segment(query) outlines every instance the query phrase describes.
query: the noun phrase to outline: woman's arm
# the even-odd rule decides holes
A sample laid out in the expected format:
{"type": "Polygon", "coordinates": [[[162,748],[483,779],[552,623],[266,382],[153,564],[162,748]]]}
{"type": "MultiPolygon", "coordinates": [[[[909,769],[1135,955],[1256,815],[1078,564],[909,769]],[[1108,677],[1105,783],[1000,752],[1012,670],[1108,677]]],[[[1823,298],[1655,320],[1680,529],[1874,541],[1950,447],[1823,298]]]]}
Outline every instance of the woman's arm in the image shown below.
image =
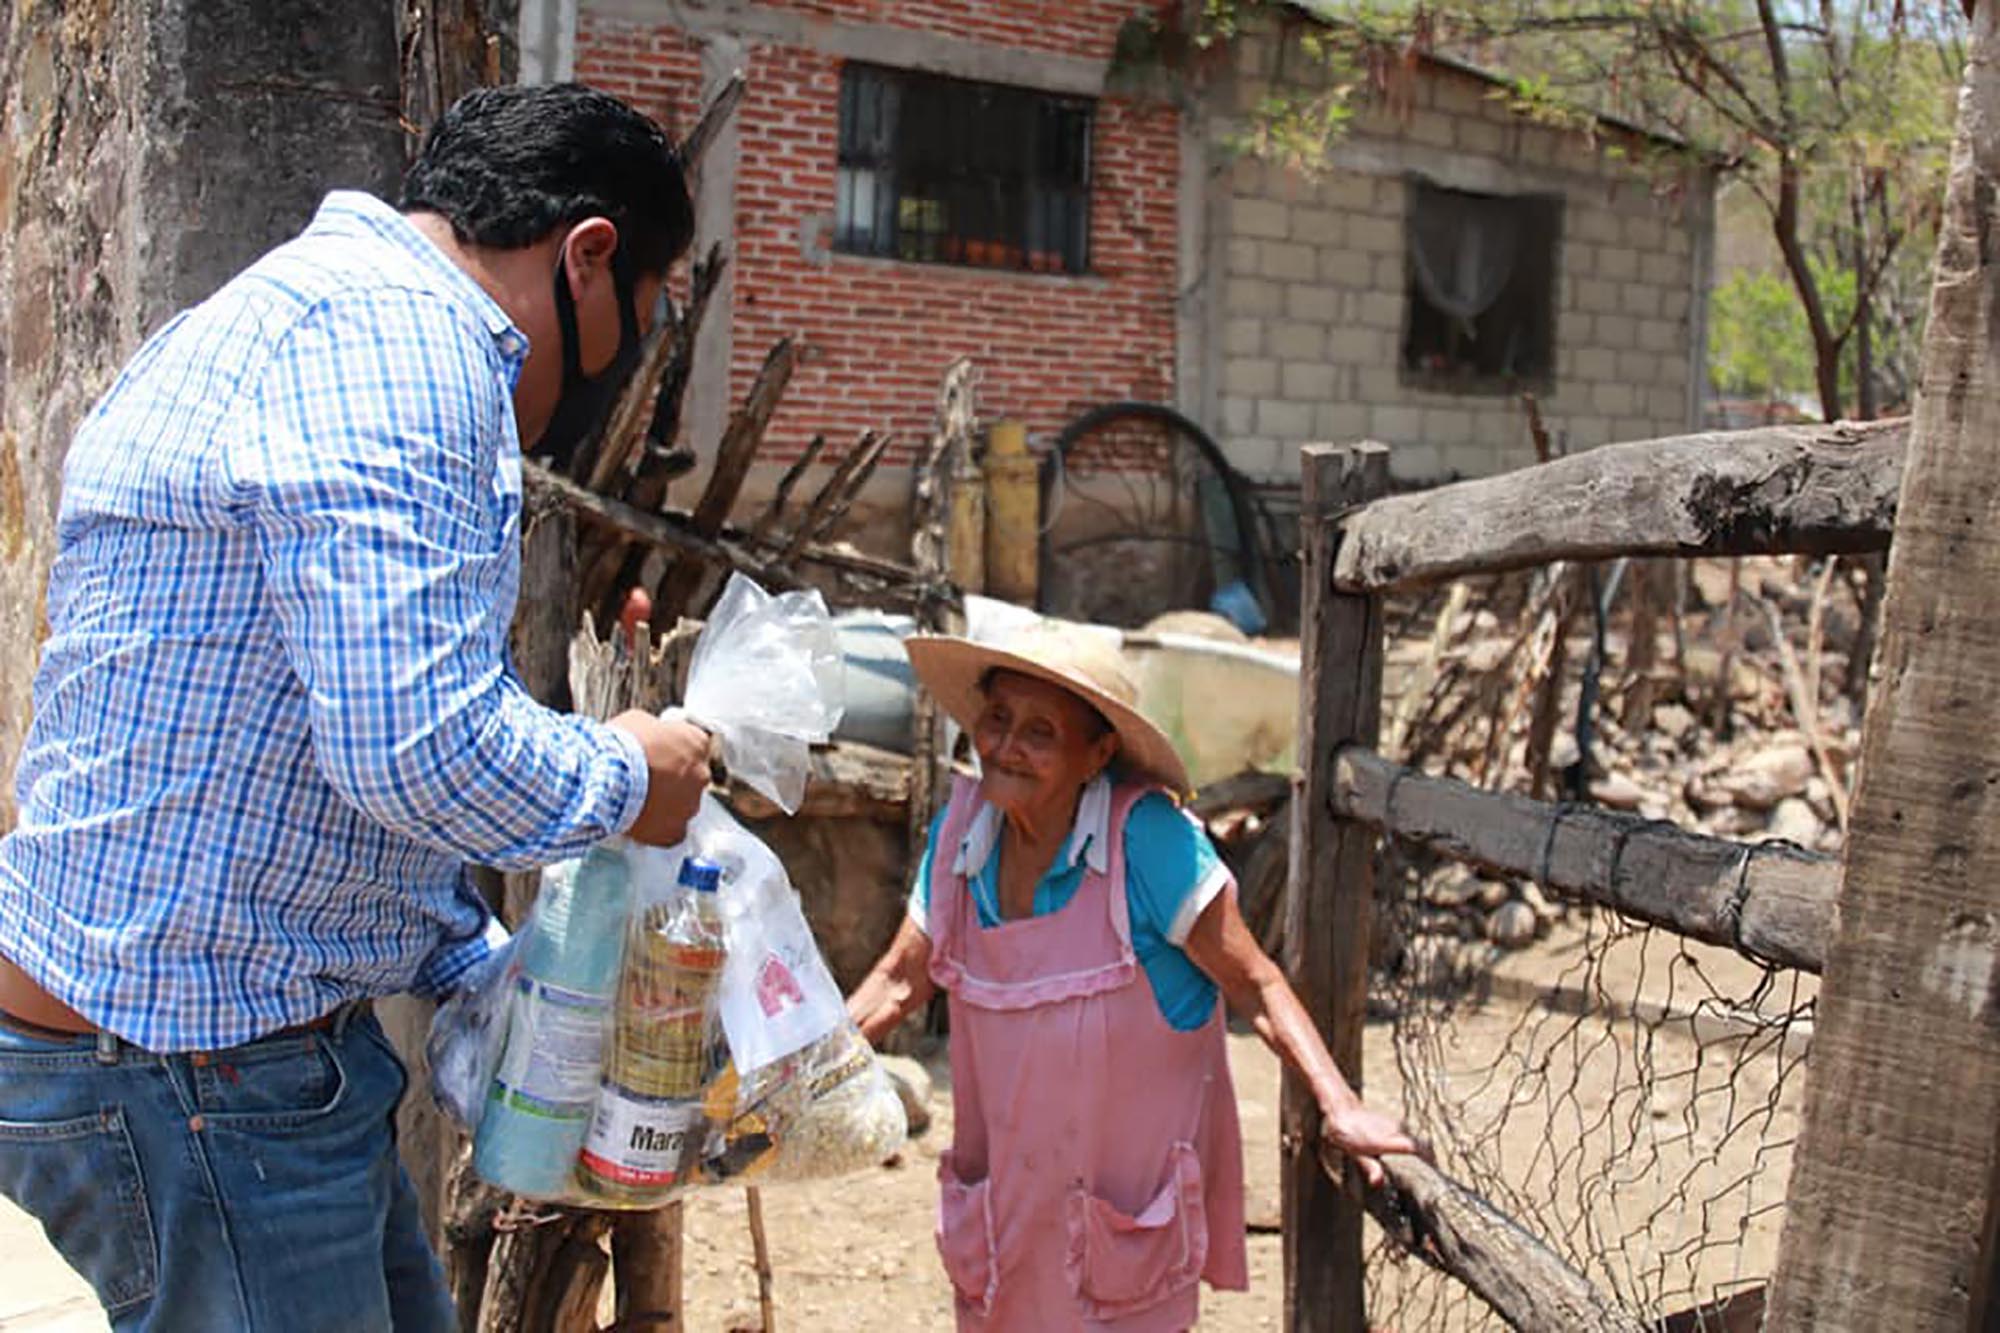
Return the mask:
{"type": "Polygon", "coordinates": [[[931,941],[913,919],[905,918],[886,952],[847,1001],[848,1012],[870,1044],[877,1044],[911,1013],[928,1002],[936,989],[929,975],[931,941]]]}
{"type": "Polygon", "coordinates": [[[1384,1176],[1377,1155],[1393,1152],[1420,1153],[1420,1145],[1395,1118],[1367,1107],[1347,1083],[1281,969],[1261,949],[1242,918],[1233,882],[1200,913],[1183,947],[1187,954],[1221,989],[1232,1011],[1249,1022],[1269,1048],[1311,1087],[1323,1116],[1323,1132],[1330,1143],[1356,1160],[1370,1186],[1379,1184],[1384,1176]]]}

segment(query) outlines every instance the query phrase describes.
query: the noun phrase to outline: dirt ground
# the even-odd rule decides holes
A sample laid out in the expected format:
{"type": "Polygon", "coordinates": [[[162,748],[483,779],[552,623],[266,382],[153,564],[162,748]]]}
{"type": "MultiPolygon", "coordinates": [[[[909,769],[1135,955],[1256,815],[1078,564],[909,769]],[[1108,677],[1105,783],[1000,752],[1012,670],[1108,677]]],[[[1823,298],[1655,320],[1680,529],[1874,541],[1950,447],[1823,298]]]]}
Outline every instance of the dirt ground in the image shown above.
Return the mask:
{"type": "MultiPolygon", "coordinates": [[[[1803,1080],[1739,1034],[1738,1013],[1711,998],[1753,995],[1755,970],[1715,950],[1685,953],[1664,936],[1639,936],[1610,947],[1569,923],[1526,950],[1500,958],[1484,991],[1465,997],[1420,1076],[1423,1096],[1452,1107],[1467,1136],[1484,1140],[1460,1169],[1493,1171],[1492,1190],[1514,1190],[1542,1211],[1537,1229],[1593,1236],[1602,1255],[1597,1280],[1625,1289],[1713,1288],[1756,1279],[1770,1272],[1795,1115],[1803,1080]],[[1704,1245],[1700,1207],[1727,1182],[1755,1176],[1763,1193],[1745,1208],[1732,1196],[1708,1226],[1746,1233],[1742,1244],[1704,1245]],[[1646,1169],[1607,1167],[1610,1156],[1637,1140],[1646,1148],[1646,1169]],[[1586,992],[1619,999],[1613,1009],[1580,1019],[1572,1012],[1586,992]],[[1650,1036],[1654,1078],[1637,1079],[1637,1049],[1650,1036]],[[1587,979],[1580,970],[1586,957],[1600,960],[1587,979]]],[[[770,1188],[764,1196],[780,1327],[896,1333],[950,1328],[949,1292],[931,1240],[937,1152],[950,1140],[949,1078],[934,1059],[933,1124],[894,1168],[817,1185],[770,1188]]],[[[697,1196],[687,1210],[686,1305],[690,1333],[756,1328],[756,1289],[743,1194],[729,1191],[697,1196]]],[[[62,1265],[31,1222],[0,1200],[0,1329],[8,1333],[82,1333],[106,1327],[83,1285],[62,1265]]],[[[1250,1217],[1276,1223],[1278,1065],[1254,1036],[1237,1034],[1230,1043],[1244,1130],[1250,1217]]],[[[1223,1333],[1276,1329],[1282,1308],[1280,1238],[1259,1231],[1249,1238],[1252,1285],[1247,1293],[1205,1293],[1201,1328],[1223,1333]]],[[[1458,1328],[1485,1322],[1460,1299],[1440,1309],[1424,1286],[1407,1305],[1392,1299],[1402,1270],[1394,1270],[1375,1308],[1380,1329],[1458,1328]]],[[[1397,1106],[1405,1094],[1390,1023],[1372,1022],[1365,1039],[1368,1087],[1374,1100],[1397,1106]]]]}
{"type": "MultiPolygon", "coordinates": [[[[1780,1061],[1734,1003],[1757,994],[1760,972],[1731,955],[1650,933],[1608,940],[1570,922],[1530,948],[1498,958],[1483,991],[1466,997],[1438,1049],[1444,1058],[1420,1071],[1427,1089],[1479,1142],[1458,1166],[1493,1172],[1492,1190],[1511,1189],[1541,1212],[1530,1224],[1545,1234],[1568,1231],[1576,1249],[1599,1254],[1591,1276],[1627,1297],[1694,1290],[1708,1297],[1763,1279],[1774,1265],[1783,1191],[1803,1080],[1797,1031],[1780,1061]]],[[[869,1329],[874,1333],[950,1328],[950,1300],[931,1241],[936,1153],[950,1140],[945,1071],[934,1062],[936,1120],[899,1167],[876,1175],[765,1195],[780,1324],[789,1329],[869,1329]]],[[[689,1211],[687,1286],[691,1331],[719,1333],[758,1326],[747,1217],[740,1194],[699,1198],[689,1211]]],[[[1254,1036],[1238,1033],[1229,1042],[1244,1130],[1249,1216],[1275,1226],[1278,1209],[1278,1064],[1254,1036]]],[[[1389,1269],[1372,1307],[1379,1330],[1499,1327],[1473,1302],[1410,1263],[1389,1269]]],[[[1204,1294],[1201,1329],[1227,1333],[1277,1329],[1282,1313],[1281,1240],[1272,1230],[1250,1235],[1250,1291],[1204,1294]]],[[[1370,1097],[1396,1107],[1405,1094],[1392,1024],[1370,1024],[1363,1046],[1370,1097]]]]}
{"type": "MultiPolygon", "coordinates": [[[[932,1242],[937,1154],[949,1142],[951,1118],[947,1071],[934,1059],[933,1123],[896,1168],[829,1184],[766,1190],[763,1199],[776,1283],[778,1323],[786,1329],[868,1329],[875,1333],[951,1328],[950,1292],[932,1242]]],[[[698,1197],[688,1210],[686,1277],[690,1333],[720,1333],[757,1327],[756,1289],[746,1211],[740,1191],[698,1197]]],[[[1276,1221],[1278,1066],[1254,1036],[1231,1037],[1231,1055],[1244,1127],[1251,1213],[1276,1221]]],[[[1276,1234],[1254,1234],[1250,1240],[1252,1287],[1248,1293],[1204,1293],[1202,1328],[1244,1333],[1278,1328],[1281,1303],[1279,1246],[1276,1234]]]]}
{"type": "MultiPolygon", "coordinates": [[[[772,1253],[778,1323],[786,1330],[869,1330],[873,1333],[950,1329],[950,1293],[932,1243],[936,1155],[949,1142],[951,1117],[948,1078],[942,1062],[934,1061],[933,1122],[895,1168],[817,1185],[774,1187],[764,1191],[765,1221],[772,1253]]],[[[757,1326],[757,1294],[744,1194],[733,1190],[695,1196],[688,1208],[684,1269],[689,1333],[721,1333],[757,1326]]],[[[67,1269],[30,1220],[0,1199],[0,1251],[8,1277],[0,1283],[0,1329],[8,1333],[98,1333],[107,1327],[86,1286],[67,1269]]],[[[1255,1037],[1231,1036],[1231,1053],[1243,1118],[1251,1210],[1275,1217],[1277,1196],[1277,1065],[1255,1037]]],[[[1251,1236],[1252,1289],[1242,1294],[1205,1293],[1202,1327],[1232,1332],[1278,1328],[1280,1257],[1276,1235],[1251,1236]]]]}

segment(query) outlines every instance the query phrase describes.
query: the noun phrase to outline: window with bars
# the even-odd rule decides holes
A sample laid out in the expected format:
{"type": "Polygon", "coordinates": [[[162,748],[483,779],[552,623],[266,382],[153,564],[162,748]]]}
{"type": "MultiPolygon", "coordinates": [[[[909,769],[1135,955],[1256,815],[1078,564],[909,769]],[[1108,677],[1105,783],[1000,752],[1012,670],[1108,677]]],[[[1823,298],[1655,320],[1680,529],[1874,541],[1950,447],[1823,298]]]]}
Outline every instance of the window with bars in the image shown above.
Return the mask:
{"type": "Polygon", "coordinates": [[[849,61],[842,72],[839,114],[838,187],[833,245],[837,251],[915,261],[1064,274],[1084,274],[1088,265],[1092,100],[849,61]]]}

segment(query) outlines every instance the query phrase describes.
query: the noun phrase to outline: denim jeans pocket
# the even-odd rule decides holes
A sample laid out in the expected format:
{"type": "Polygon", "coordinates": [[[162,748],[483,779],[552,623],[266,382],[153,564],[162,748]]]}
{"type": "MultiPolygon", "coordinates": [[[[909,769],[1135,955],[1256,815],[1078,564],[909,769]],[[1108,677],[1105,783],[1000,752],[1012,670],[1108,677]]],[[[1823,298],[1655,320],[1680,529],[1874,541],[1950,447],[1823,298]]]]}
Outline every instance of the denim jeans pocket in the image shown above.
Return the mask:
{"type": "Polygon", "coordinates": [[[0,1120],[0,1192],[39,1219],[63,1258],[93,1286],[107,1311],[113,1317],[153,1298],[157,1279],[156,1243],[144,1181],[122,1107],[105,1107],[95,1114],[54,1121],[0,1120]]]}
{"type": "Polygon", "coordinates": [[[350,1026],[348,1041],[363,1041],[394,1072],[396,1084],[394,1106],[399,1108],[409,1091],[409,1068],[375,1016],[369,1015],[358,1019],[350,1026]]]}
{"type": "Polygon", "coordinates": [[[299,1128],[333,1114],[346,1099],[349,1083],[348,1069],[336,1042],[318,1033],[298,1037],[268,1040],[203,1057],[193,1068],[196,1107],[204,1120],[220,1129],[281,1131],[299,1128]]]}

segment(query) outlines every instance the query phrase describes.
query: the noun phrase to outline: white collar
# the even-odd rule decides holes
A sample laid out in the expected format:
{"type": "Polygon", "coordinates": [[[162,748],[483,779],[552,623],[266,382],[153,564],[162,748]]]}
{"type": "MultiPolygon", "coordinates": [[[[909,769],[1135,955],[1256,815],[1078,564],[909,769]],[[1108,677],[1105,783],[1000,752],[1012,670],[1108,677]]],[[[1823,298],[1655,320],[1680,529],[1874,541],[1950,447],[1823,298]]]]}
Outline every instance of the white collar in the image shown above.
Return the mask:
{"type": "MultiPolygon", "coordinates": [[[[1101,874],[1109,872],[1109,822],[1113,786],[1108,776],[1101,772],[1084,787],[1078,802],[1076,816],[1059,866],[1067,871],[1082,859],[1091,871],[1101,874]]],[[[985,867],[999,838],[1002,825],[1000,811],[982,796],[957,850],[953,863],[953,874],[970,878],[985,867]]]]}

